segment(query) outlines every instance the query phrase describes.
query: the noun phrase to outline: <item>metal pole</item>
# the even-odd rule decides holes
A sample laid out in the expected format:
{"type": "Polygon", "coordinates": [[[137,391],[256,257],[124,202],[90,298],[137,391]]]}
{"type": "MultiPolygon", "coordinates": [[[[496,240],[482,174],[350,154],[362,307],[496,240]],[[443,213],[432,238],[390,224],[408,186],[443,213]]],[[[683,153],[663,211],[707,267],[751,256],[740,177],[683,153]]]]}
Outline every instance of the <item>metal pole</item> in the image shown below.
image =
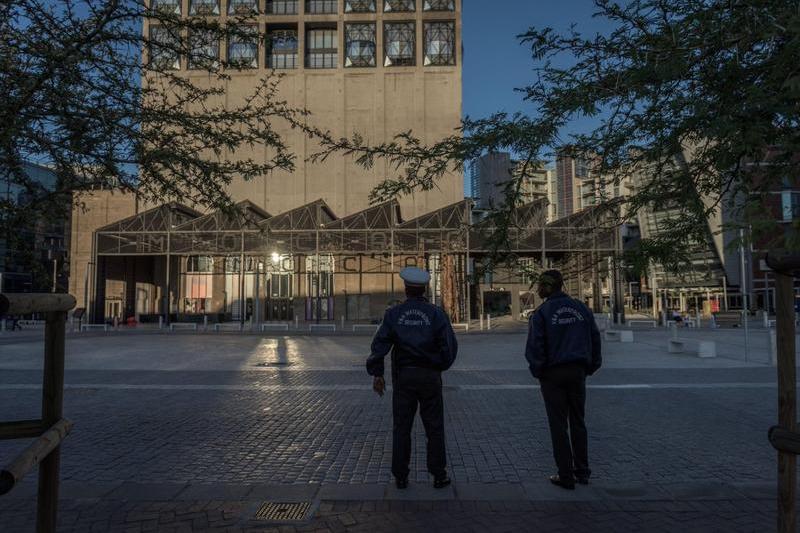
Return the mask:
{"type": "Polygon", "coordinates": [[[466,322],[469,323],[471,316],[471,306],[470,290],[471,286],[470,279],[470,231],[471,213],[469,201],[466,201],[465,217],[466,243],[466,254],[465,258],[466,262],[464,269],[465,291],[465,310],[466,322]]]}
{"type": "Polygon", "coordinates": [[[165,294],[165,322],[168,327],[170,323],[171,303],[171,289],[170,291],[171,279],[170,271],[171,269],[171,236],[168,224],[167,233],[167,247],[165,260],[166,262],[166,272],[165,277],[166,281],[165,294]]]}
{"type": "Polygon", "coordinates": [[[724,311],[728,311],[728,305],[727,284],[727,276],[723,276],[723,309],[724,311]]]}
{"type": "Polygon", "coordinates": [[[53,258],[53,283],[51,292],[53,293],[57,292],[57,259],[53,258]]]}
{"type": "Polygon", "coordinates": [[[242,329],[244,329],[245,316],[246,312],[245,278],[245,272],[244,241],[244,232],[242,232],[240,236],[241,237],[240,248],[240,264],[239,273],[240,277],[239,282],[239,301],[240,323],[242,329]]]}
{"type": "MultiPolygon", "coordinates": [[[[546,227],[544,224],[541,229],[541,237],[542,241],[541,248],[541,256],[542,270],[546,269],[546,247],[545,243],[546,237],[546,227]]],[[[579,270],[580,273],[580,267],[579,270]]]]}
{"type": "MultiPolygon", "coordinates": [[[[62,418],[63,406],[64,356],[66,311],[52,311],[46,313],[44,367],[42,406],[42,424],[48,429],[62,418]]],[[[56,531],[59,488],[60,444],[41,461],[39,469],[39,475],[37,509],[37,533],[47,533],[56,531]]]]}
{"type": "Polygon", "coordinates": [[[320,299],[321,293],[321,270],[319,248],[319,226],[317,222],[316,227],[316,242],[315,246],[316,266],[316,323],[319,324],[321,311],[321,303],[320,299]]]}
{"type": "Polygon", "coordinates": [[[650,276],[649,283],[651,291],[652,307],[653,315],[654,319],[658,320],[658,314],[657,283],[653,268],[651,266],[650,272],[650,276]]]}
{"type": "Polygon", "coordinates": [[[260,290],[261,264],[260,260],[256,263],[255,284],[254,307],[254,323],[258,324],[261,322],[260,313],[260,290]]]}
{"type": "MultiPolygon", "coordinates": [[[[776,303],[777,368],[778,374],[778,425],[790,431],[795,431],[796,419],[796,373],[794,303],[793,277],[784,273],[775,271],[776,303]]],[[[796,455],[785,452],[778,452],[778,533],[794,533],[796,529],[795,500],[796,486],[796,455]]]]}
{"type": "Polygon", "coordinates": [[[746,265],[744,243],[744,230],[740,228],[740,245],[739,249],[740,259],[740,284],[743,301],[743,309],[748,310],[750,306],[748,284],[747,282],[748,278],[746,270],[746,265]]]}
{"type": "Polygon", "coordinates": [[[89,296],[90,300],[87,300],[86,305],[88,316],[87,323],[95,323],[96,318],[95,301],[97,297],[98,273],[99,260],[98,251],[98,241],[97,232],[93,233],[92,246],[92,269],[91,278],[92,282],[91,289],[89,296]]]}

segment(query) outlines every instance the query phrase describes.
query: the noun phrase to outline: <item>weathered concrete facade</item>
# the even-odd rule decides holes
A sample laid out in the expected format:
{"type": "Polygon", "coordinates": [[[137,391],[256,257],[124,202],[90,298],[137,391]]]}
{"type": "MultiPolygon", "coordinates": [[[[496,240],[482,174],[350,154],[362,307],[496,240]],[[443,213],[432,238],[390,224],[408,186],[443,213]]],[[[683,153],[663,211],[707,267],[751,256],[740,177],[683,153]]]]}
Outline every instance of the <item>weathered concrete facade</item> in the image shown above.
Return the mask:
{"type": "MultiPolygon", "coordinates": [[[[360,134],[369,145],[390,141],[398,134],[409,131],[428,144],[454,133],[460,124],[462,108],[461,0],[435,2],[416,0],[413,11],[397,11],[395,2],[302,1],[281,3],[279,11],[260,0],[257,14],[248,15],[245,23],[254,25],[265,38],[259,40],[257,66],[242,70],[229,70],[230,80],[220,82],[204,71],[190,69],[186,58],[179,58],[180,71],[197,86],[225,87],[224,104],[233,107],[251,96],[259,82],[270,70],[271,61],[282,68],[273,71],[284,76],[279,87],[280,96],[291,107],[311,111],[311,125],[330,132],[337,138],[360,134]],[[439,49],[425,37],[432,23],[448,23],[454,28],[452,65],[429,64],[429,49],[439,49]],[[393,24],[408,24],[413,30],[413,56],[400,63],[386,58],[404,44],[400,41],[389,42],[393,24]],[[278,63],[268,51],[269,37],[273,31],[295,32],[296,50],[282,54],[278,63]],[[311,48],[317,30],[325,30],[336,48],[328,48],[323,69],[314,59],[311,48]],[[373,49],[372,66],[352,64],[351,50],[373,49]],[[356,41],[348,37],[354,24],[365,26],[373,33],[356,41]],[[356,12],[360,7],[372,5],[372,12],[356,12]]],[[[321,198],[337,213],[350,214],[369,207],[369,193],[382,181],[397,174],[388,162],[379,159],[373,168],[367,170],[356,164],[353,157],[334,157],[319,165],[305,160],[318,150],[318,144],[287,124],[276,124],[277,130],[287,140],[290,150],[297,156],[295,173],[277,171],[265,178],[248,182],[237,180],[228,189],[235,201],[248,200],[270,212],[282,212],[321,198]]],[[[407,216],[418,216],[463,199],[463,180],[460,174],[449,172],[440,180],[436,190],[416,193],[400,200],[407,216]]],[[[242,147],[228,158],[268,159],[268,149],[242,147]]],[[[235,17],[228,15],[228,0],[220,0],[212,17],[224,25],[235,17]]],[[[185,16],[193,16],[189,0],[179,0],[180,12],[185,16]]],[[[221,42],[219,54],[227,58],[227,43],[221,42]]],[[[144,32],[150,31],[146,20],[144,32]]]]}
{"type": "Polygon", "coordinates": [[[123,218],[133,215],[137,212],[137,201],[134,194],[118,191],[98,190],[81,192],[73,194],[73,205],[69,254],[70,264],[69,291],[77,300],[76,308],[87,308],[87,301],[91,301],[90,293],[96,276],[94,261],[94,230],[123,218]]]}

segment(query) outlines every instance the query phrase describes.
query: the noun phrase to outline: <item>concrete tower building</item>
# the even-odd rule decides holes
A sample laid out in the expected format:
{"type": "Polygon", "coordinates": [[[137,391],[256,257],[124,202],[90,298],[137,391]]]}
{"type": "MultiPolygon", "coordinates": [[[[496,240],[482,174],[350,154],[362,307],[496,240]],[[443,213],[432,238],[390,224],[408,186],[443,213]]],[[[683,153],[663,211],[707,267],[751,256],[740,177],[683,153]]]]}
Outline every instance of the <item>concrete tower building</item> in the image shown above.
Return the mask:
{"type": "MultiPolygon", "coordinates": [[[[251,94],[270,68],[285,75],[280,84],[280,96],[291,107],[311,111],[311,125],[330,131],[336,138],[360,134],[370,145],[392,140],[396,134],[409,131],[428,144],[454,133],[460,122],[462,110],[461,49],[461,0],[158,0],[159,5],[189,17],[203,16],[220,20],[223,25],[239,18],[265,38],[216,43],[216,53],[244,68],[227,71],[231,79],[225,83],[225,102],[235,106],[251,94]]],[[[397,175],[389,163],[380,159],[369,171],[356,164],[353,157],[336,157],[315,165],[305,160],[318,150],[318,145],[287,124],[278,129],[297,158],[295,173],[277,172],[260,180],[232,182],[228,190],[236,201],[248,200],[271,213],[280,213],[322,198],[338,216],[347,215],[368,208],[370,191],[383,180],[397,175]]],[[[450,172],[433,191],[416,193],[400,201],[405,217],[418,216],[464,198],[462,175],[450,172]]],[[[220,83],[185,58],[174,58],[174,66],[197,86],[220,83]]],[[[268,159],[266,148],[229,154],[230,158],[268,159]]],[[[145,24],[144,31],[157,38],[160,27],[145,24]]],[[[198,40],[198,44],[206,55],[208,44],[198,40]]]]}
{"type": "MultiPolygon", "coordinates": [[[[160,49],[158,59],[199,87],[224,84],[224,103],[231,107],[244,102],[270,70],[283,74],[279,96],[291,107],[311,111],[310,124],[342,138],[357,133],[372,145],[391,140],[396,134],[409,131],[428,144],[454,133],[460,124],[462,109],[461,0],[150,0],[158,7],[185,17],[206,17],[224,24],[234,22],[253,29],[251,40],[241,36],[226,42],[214,42],[187,35],[188,42],[203,57],[216,56],[238,64],[242,69],[228,69],[229,81],[218,81],[187,58],[160,49]]],[[[380,159],[368,171],[357,164],[352,157],[334,156],[319,165],[305,160],[319,149],[316,143],[288,125],[274,125],[296,157],[296,170],[291,173],[280,171],[254,181],[236,180],[227,188],[233,199],[275,216],[320,201],[339,218],[353,215],[370,207],[369,195],[375,186],[398,173],[389,163],[380,159]]],[[[97,286],[103,289],[97,258],[96,230],[157,207],[140,203],[134,195],[111,191],[82,191],[72,221],[70,292],[78,297],[78,307],[90,306],[93,299],[102,307],[97,286]]],[[[461,174],[448,172],[431,192],[418,192],[398,200],[404,221],[414,219],[463,200],[464,186],[461,174]]],[[[269,160],[268,150],[262,147],[225,154],[230,159],[269,160]]],[[[153,43],[165,38],[163,28],[144,20],[143,30],[153,43]]],[[[133,296],[122,297],[129,313],[133,296]]]]}

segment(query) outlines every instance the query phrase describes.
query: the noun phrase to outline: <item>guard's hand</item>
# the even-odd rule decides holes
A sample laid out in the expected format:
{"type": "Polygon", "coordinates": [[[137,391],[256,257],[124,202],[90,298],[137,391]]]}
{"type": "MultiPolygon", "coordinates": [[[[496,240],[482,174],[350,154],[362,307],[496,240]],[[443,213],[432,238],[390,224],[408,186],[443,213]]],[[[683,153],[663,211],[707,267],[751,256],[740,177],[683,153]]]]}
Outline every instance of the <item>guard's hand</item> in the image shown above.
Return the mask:
{"type": "Polygon", "coordinates": [[[384,394],[385,388],[385,381],[383,377],[375,376],[373,382],[373,389],[381,398],[384,394]]]}

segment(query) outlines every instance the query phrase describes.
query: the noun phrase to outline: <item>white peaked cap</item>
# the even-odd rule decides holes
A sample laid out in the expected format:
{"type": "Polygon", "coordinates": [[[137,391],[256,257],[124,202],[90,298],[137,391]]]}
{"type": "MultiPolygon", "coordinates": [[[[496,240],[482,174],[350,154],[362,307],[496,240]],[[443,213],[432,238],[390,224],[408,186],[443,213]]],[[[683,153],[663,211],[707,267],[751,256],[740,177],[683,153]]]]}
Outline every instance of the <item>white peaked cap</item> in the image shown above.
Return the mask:
{"type": "Polygon", "coordinates": [[[430,282],[430,274],[426,271],[417,267],[405,267],[400,272],[400,276],[406,284],[411,285],[425,286],[430,282]]]}

